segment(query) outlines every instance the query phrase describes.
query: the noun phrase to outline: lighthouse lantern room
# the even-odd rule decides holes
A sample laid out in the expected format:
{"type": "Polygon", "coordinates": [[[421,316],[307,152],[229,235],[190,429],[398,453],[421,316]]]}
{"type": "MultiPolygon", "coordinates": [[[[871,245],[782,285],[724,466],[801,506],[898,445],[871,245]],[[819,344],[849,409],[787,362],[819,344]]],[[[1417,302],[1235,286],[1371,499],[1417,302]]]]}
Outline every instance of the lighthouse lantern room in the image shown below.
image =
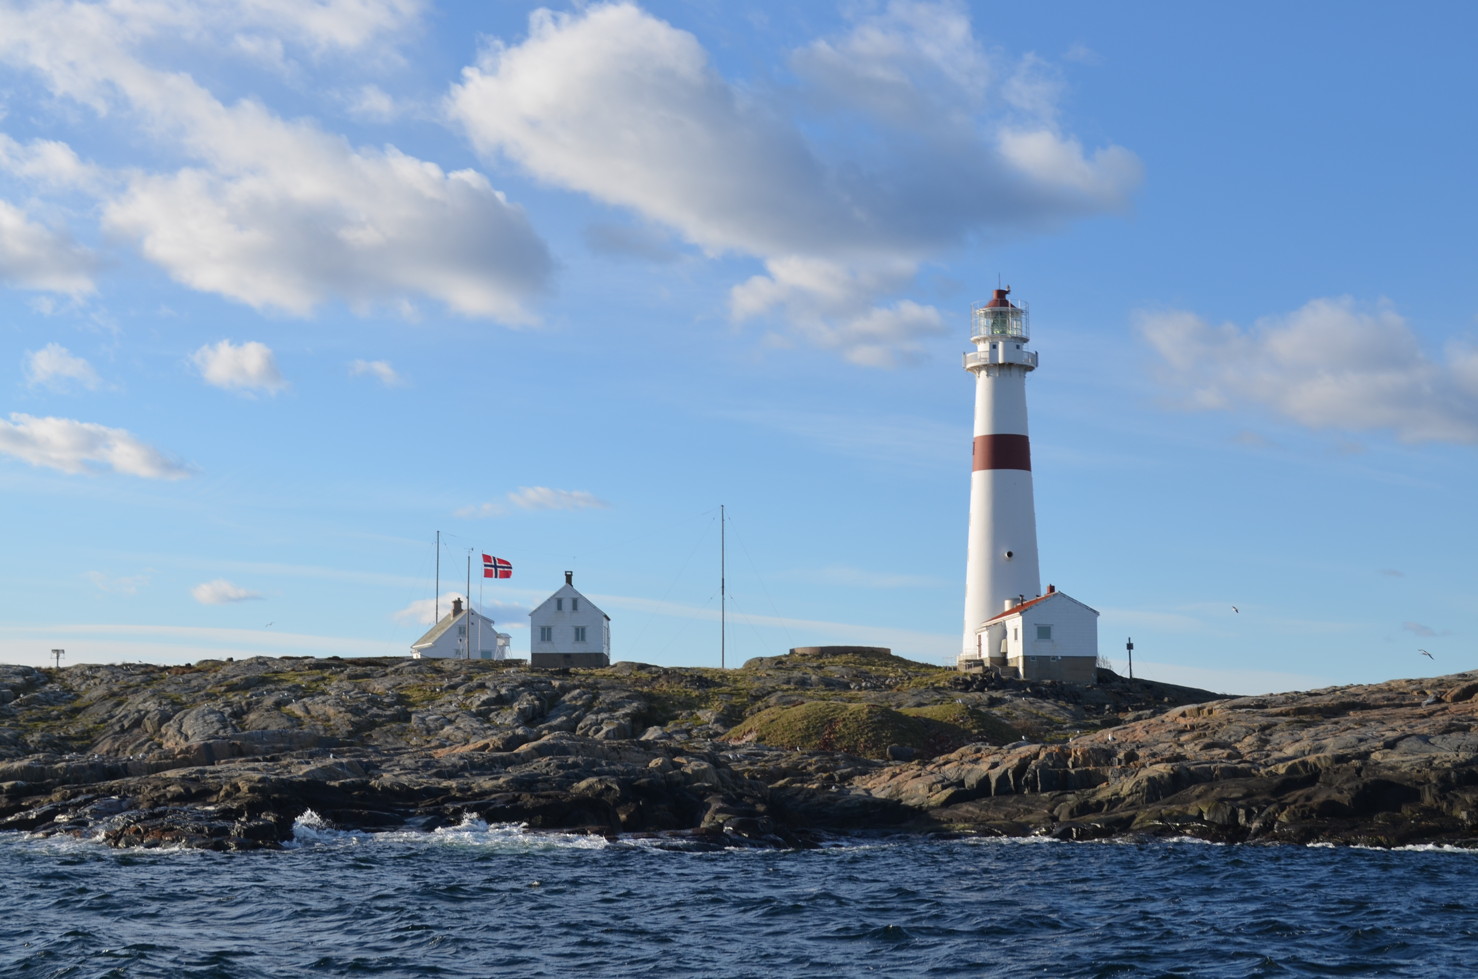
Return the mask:
{"type": "Polygon", "coordinates": [[[957,665],[966,671],[990,668],[1025,679],[1059,679],[1080,683],[1096,682],[1096,611],[1050,587],[1046,595],[1041,592],[1027,417],[1026,378],[1038,365],[1037,353],[1025,348],[1029,340],[1027,306],[1009,301],[1010,286],[996,289],[992,299],[971,308],[971,340],[976,349],[964,355],[963,367],[976,378],[963,644],[957,665]]]}

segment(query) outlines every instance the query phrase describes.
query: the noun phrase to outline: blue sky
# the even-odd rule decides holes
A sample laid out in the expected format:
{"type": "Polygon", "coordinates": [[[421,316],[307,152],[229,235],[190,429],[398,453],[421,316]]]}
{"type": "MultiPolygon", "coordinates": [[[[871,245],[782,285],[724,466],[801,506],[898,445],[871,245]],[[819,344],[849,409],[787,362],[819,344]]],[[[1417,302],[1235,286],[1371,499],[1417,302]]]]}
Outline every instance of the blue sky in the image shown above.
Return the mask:
{"type": "Polygon", "coordinates": [[[1132,635],[1137,675],[1249,694],[1472,668],[1478,358],[1471,38],[1477,17],[1466,4],[1333,4],[867,3],[430,4],[411,0],[33,3],[0,2],[0,588],[0,660],[184,662],[208,656],[400,654],[426,628],[440,531],[443,597],[463,591],[469,551],[512,560],[515,576],[471,591],[526,654],[528,610],[563,583],[562,571],[612,617],[613,657],[670,665],[719,665],[719,506],[727,508],[728,664],[800,645],[862,643],[945,664],[960,646],[972,384],[962,367],[970,304],[1004,281],[1029,304],[1040,365],[1028,384],[1043,578],[1100,611],[1100,649],[1120,667],[1132,635]]]}

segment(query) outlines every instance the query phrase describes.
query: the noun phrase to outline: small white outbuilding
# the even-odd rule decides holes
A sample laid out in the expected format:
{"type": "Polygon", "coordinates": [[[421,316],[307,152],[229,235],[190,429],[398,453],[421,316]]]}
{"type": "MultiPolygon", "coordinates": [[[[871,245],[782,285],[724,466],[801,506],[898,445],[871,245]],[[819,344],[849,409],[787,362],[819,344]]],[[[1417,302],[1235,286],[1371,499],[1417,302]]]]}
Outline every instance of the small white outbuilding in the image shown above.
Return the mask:
{"type": "Polygon", "coordinates": [[[976,632],[976,654],[980,666],[988,665],[1025,680],[1050,679],[1089,685],[1095,683],[1098,657],[1097,640],[1097,611],[1049,585],[1046,594],[1018,603],[983,622],[976,632]]]}
{"type": "Polygon", "coordinates": [[[577,590],[572,585],[573,571],[566,571],[564,585],[530,613],[530,666],[545,668],[610,666],[609,617],[577,590]]]}
{"type": "Polygon", "coordinates": [[[493,620],[470,608],[464,608],[462,598],[454,598],[450,612],[439,620],[436,624],[411,646],[411,657],[416,658],[432,658],[506,660],[511,636],[497,631],[493,620]]]}

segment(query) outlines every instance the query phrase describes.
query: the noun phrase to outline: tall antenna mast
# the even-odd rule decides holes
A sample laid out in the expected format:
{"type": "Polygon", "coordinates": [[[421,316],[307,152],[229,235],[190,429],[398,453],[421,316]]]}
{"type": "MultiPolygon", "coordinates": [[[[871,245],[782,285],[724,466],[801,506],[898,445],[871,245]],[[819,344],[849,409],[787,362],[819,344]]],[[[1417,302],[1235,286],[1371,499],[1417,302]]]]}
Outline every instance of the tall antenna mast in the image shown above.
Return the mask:
{"type": "Polygon", "coordinates": [[[726,668],[726,529],[725,507],[721,503],[721,661],[721,669],[726,668]]]}

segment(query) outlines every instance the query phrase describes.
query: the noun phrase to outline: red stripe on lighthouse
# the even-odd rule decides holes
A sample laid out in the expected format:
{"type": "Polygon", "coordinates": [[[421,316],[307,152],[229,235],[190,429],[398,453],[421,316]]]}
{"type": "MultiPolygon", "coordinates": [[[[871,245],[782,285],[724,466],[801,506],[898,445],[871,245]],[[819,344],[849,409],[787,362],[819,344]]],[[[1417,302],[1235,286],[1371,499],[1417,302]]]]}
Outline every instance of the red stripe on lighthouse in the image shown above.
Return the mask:
{"type": "Polygon", "coordinates": [[[973,446],[973,471],[1005,469],[1031,470],[1029,436],[1016,434],[976,435],[973,446]]]}

